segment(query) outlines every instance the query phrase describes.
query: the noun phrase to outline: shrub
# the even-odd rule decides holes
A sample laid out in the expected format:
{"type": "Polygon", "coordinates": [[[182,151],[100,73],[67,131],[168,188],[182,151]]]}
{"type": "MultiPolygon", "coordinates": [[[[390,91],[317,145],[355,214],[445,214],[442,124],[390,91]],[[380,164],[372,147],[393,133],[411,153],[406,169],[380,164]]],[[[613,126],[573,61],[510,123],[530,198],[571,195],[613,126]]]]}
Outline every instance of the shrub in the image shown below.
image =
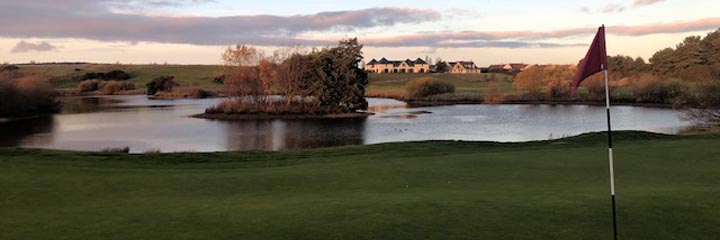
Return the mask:
{"type": "Polygon", "coordinates": [[[155,93],[154,96],[157,98],[166,98],[170,99],[181,98],[194,98],[196,99],[212,97],[216,96],[217,94],[213,92],[201,89],[198,87],[176,87],[171,91],[160,91],[155,93]]]}
{"type": "Polygon", "coordinates": [[[98,80],[86,80],[81,82],[80,82],[77,87],[78,91],[81,92],[89,92],[96,91],[99,89],[99,85],[100,81],[98,80]]]}
{"type": "Polygon", "coordinates": [[[0,72],[5,72],[14,71],[19,69],[20,68],[14,65],[0,65],[0,72]]]}
{"type": "Polygon", "coordinates": [[[98,85],[98,92],[102,94],[109,95],[116,94],[125,91],[133,90],[135,89],[135,85],[131,83],[127,82],[113,81],[103,81],[105,82],[100,82],[98,85]]]}
{"type": "Polygon", "coordinates": [[[407,83],[405,87],[407,98],[413,100],[418,100],[434,95],[442,94],[447,93],[453,93],[455,89],[454,85],[436,79],[431,77],[424,77],[407,83]]]}
{"type": "Polygon", "coordinates": [[[251,101],[234,98],[222,102],[216,106],[206,109],[206,114],[273,114],[277,115],[288,114],[324,114],[341,113],[336,111],[336,109],[331,109],[326,106],[322,106],[317,103],[318,102],[298,100],[289,105],[283,102],[263,101],[251,101]]]}
{"type": "Polygon", "coordinates": [[[130,147],[128,146],[124,146],[126,147],[116,148],[112,148],[110,147],[102,149],[101,152],[110,153],[114,153],[121,154],[125,153],[126,154],[130,152],[130,147]]]}
{"type": "Polygon", "coordinates": [[[101,94],[110,95],[119,93],[125,91],[134,90],[135,88],[134,84],[126,82],[114,81],[87,80],[78,84],[77,89],[80,92],[94,92],[96,91],[101,94]]]}
{"type": "Polygon", "coordinates": [[[720,79],[714,80],[702,84],[699,88],[694,101],[697,102],[697,106],[688,110],[686,114],[690,119],[703,124],[712,125],[720,125],[720,79]]]}
{"type": "Polygon", "coordinates": [[[224,75],[217,75],[213,77],[213,81],[216,83],[223,84],[225,80],[226,76],[224,75]]]}
{"type": "Polygon", "coordinates": [[[154,95],[158,92],[161,91],[173,91],[171,90],[175,87],[180,85],[174,81],[174,76],[161,76],[159,77],[154,79],[150,82],[146,84],[147,88],[147,95],[154,95]]]}
{"type": "Polygon", "coordinates": [[[681,99],[688,91],[687,85],[680,81],[676,80],[671,80],[667,78],[649,74],[639,74],[632,78],[631,86],[633,87],[633,94],[636,98],[636,101],[642,103],[649,103],[672,104],[678,103],[681,99]]]}
{"type": "Polygon", "coordinates": [[[48,79],[35,75],[27,75],[4,72],[0,72],[0,117],[20,117],[55,113],[59,110],[60,106],[59,102],[55,98],[55,93],[48,79]]]}

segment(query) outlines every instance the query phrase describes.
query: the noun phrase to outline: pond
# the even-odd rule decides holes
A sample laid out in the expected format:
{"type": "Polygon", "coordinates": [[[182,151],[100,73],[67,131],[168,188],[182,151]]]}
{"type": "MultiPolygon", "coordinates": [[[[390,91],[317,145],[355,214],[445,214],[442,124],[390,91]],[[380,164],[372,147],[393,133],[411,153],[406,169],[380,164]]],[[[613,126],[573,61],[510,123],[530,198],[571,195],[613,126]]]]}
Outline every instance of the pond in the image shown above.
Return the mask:
{"type": "MultiPolygon", "coordinates": [[[[605,108],[600,106],[567,105],[456,105],[410,108],[403,102],[390,99],[369,99],[371,111],[378,113],[365,119],[250,120],[232,122],[192,118],[188,115],[204,112],[205,108],[217,104],[221,99],[148,100],[145,95],[122,96],[69,97],[61,99],[64,104],[63,112],[50,118],[43,118],[0,123],[0,147],[23,147],[98,151],[103,149],[129,147],[131,152],[160,151],[164,152],[193,151],[199,152],[245,150],[276,150],[423,140],[475,140],[508,142],[549,139],[595,131],[603,131],[606,127],[605,108]]],[[[612,109],[614,130],[641,130],[665,133],[675,133],[691,124],[682,120],[681,113],[673,109],[624,106],[617,106],[612,109]]]]}

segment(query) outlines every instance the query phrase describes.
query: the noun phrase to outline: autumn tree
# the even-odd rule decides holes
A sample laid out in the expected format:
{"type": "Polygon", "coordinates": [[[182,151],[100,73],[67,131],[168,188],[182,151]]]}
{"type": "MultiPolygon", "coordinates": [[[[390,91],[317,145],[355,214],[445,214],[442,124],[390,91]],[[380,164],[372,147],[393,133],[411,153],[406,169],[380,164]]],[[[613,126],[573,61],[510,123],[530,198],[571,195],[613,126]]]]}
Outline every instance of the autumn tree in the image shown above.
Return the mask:
{"type": "Polygon", "coordinates": [[[21,117],[39,115],[51,114],[60,110],[60,104],[56,98],[56,94],[48,78],[42,75],[21,73],[11,69],[2,69],[0,72],[0,117],[21,117]]]}
{"type": "Polygon", "coordinates": [[[227,48],[223,54],[222,57],[225,64],[223,69],[225,78],[224,81],[226,88],[233,96],[243,98],[250,97],[249,102],[256,102],[261,99],[264,94],[265,87],[260,79],[260,73],[258,66],[264,59],[264,52],[254,47],[243,45],[235,45],[237,46],[227,48]]]}
{"type": "Polygon", "coordinates": [[[308,64],[311,60],[302,47],[295,46],[288,47],[276,50],[274,54],[275,58],[282,62],[277,66],[276,75],[277,78],[275,82],[280,94],[282,94],[286,105],[290,105],[295,97],[302,97],[308,95],[308,91],[309,86],[305,80],[310,78],[308,76],[310,70],[308,64]]]}

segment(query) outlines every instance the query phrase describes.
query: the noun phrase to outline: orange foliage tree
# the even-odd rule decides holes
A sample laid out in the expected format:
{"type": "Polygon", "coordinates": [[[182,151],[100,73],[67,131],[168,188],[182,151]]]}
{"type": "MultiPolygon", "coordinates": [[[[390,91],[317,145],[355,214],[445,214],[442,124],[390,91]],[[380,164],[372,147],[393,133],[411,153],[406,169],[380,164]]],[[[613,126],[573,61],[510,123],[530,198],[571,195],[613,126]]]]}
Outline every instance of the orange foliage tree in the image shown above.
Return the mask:
{"type": "Polygon", "coordinates": [[[50,114],[57,112],[60,106],[55,97],[56,94],[49,81],[46,77],[39,75],[35,75],[20,73],[17,69],[13,69],[3,66],[0,70],[0,117],[19,117],[50,114]]]}
{"type": "Polygon", "coordinates": [[[265,88],[264,84],[260,79],[260,72],[257,66],[265,59],[264,52],[254,47],[243,45],[227,48],[223,54],[222,57],[225,64],[223,69],[225,73],[224,83],[228,92],[234,96],[243,98],[250,97],[250,99],[243,99],[255,103],[262,99],[265,94],[265,88]]]}
{"type": "Polygon", "coordinates": [[[543,66],[537,66],[529,68],[517,75],[512,83],[515,87],[524,91],[531,96],[536,98],[545,97],[556,98],[570,96],[570,91],[571,83],[577,68],[571,65],[547,65],[543,66]]]}

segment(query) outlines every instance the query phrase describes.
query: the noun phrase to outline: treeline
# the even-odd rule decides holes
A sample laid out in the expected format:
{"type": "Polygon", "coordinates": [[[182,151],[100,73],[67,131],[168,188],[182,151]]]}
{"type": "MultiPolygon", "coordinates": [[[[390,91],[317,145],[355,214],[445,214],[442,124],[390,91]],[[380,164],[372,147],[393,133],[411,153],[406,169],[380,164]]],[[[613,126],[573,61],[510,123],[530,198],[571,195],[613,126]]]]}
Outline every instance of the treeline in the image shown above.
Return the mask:
{"type": "Polygon", "coordinates": [[[34,116],[51,114],[59,111],[60,103],[56,100],[54,90],[46,77],[39,75],[34,75],[21,73],[16,66],[0,66],[0,117],[7,118],[34,116]]]}
{"type": "MultiPolygon", "coordinates": [[[[616,69],[611,62],[616,63],[622,59],[631,59],[630,63],[640,62],[624,56],[609,57],[610,70],[609,75],[609,86],[613,96],[613,101],[622,103],[653,104],[658,104],[678,106],[685,105],[693,102],[689,97],[692,91],[692,84],[666,76],[657,75],[642,69],[649,69],[649,64],[625,65],[616,69]]],[[[506,101],[544,101],[581,102],[600,102],[605,100],[605,90],[604,75],[600,73],[590,77],[583,82],[577,96],[571,96],[571,81],[577,70],[577,65],[547,65],[531,67],[525,70],[514,79],[513,85],[525,93],[519,96],[506,96],[506,101]]]]}
{"type": "Polygon", "coordinates": [[[269,57],[260,49],[244,45],[240,45],[227,49],[222,56],[225,63],[223,70],[224,75],[216,78],[222,80],[226,91],[232,98],[212,108],[206,110],[206,113],[245,114],[263,113],[272,114],[326,114],[349,113],[367,109],[368,104],[365,98],[365,88],[368,82],[368,75],[358,66],[362,60],[362,47],[355,38],[338,42],[337,46],[307,52],[299,47],[290,47],[274,51],[269,57]]]}
{"type": "MultiPolygon", "coordinates": [[[[720,123],[720,92],[716,91],[720,85],[720,29],[704,37],[696,36],[688,37],[674,48],[667,48],[656,52],[648,62],[641,58],[634,58],[627,56],[610,56],[608,60],[610,87],[613,92],[613,101],[628,103],[640,103],[665,104],[694,110],[691,118],[704,121],[720,123]]],[[[525,92],[522,96],[507,96],[512,101],[602,101],[604,97],[604,78],[602,73],[596,74],[583,82],[581,90],[575,98],[570,97],[571,80],[577,70],[577,66],[571,65],[549,65],[532,67],[519,74],[513,81],[513,85],[525,92]]]]}
{"type": "Polygon", "coordinates": [[[688,81],[706,81],[720,78],[720,29],[709,34],[703,38],[699,36],[692,36],[688,37],[674,48],[667,48],[656,52],[650,60],[650,70],[655,74],[679,78],[688,81]]]}

